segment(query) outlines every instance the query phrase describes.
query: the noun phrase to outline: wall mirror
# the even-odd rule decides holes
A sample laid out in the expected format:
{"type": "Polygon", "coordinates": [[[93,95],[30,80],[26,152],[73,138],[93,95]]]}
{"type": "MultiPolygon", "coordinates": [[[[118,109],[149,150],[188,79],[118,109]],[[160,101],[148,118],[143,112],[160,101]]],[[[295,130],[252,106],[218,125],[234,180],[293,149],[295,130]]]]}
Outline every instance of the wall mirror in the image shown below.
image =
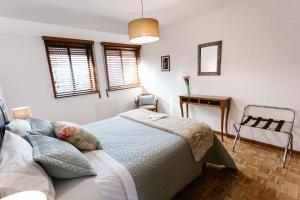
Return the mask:
{"type": "Polygon", "coordinates": [[[222,47],[222,41],[218,41],[216,42],[212,42],[198,45],[198,76],[213,76],[220,75],[221,73],[221,67],[222,47]]]}

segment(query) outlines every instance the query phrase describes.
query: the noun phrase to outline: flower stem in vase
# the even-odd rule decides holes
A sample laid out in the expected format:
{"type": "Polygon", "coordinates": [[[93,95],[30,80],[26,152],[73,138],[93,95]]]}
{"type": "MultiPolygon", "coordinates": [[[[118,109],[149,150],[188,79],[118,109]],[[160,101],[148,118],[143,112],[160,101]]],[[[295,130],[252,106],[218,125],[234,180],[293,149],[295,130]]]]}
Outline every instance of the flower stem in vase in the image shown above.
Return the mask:
{"type": "Polygon", "coordinates": [[[190,95],[190,86],[189,81],[190,77],[188,76],[183,76],[183,78],[185,82],[187,89],[188,95],[190,95]]]}

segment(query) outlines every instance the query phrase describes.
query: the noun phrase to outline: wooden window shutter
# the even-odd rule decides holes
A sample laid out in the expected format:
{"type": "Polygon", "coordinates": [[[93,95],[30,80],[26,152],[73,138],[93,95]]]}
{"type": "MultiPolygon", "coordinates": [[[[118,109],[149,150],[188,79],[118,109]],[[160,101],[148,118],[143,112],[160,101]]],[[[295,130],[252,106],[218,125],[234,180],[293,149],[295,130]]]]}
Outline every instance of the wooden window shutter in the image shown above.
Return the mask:
{"type": "Polygon", "coordinates": [[[94,42],[92,41],[49,37],[43,36],[44,41],[48,60],[53,89],[55,98],[59,98],[87,94],[95,93],[99,93],[99,87],[97,77],[97,72],[94,59],[94,42]]]}
{"type": "Polygon", "coordinates": [[[108,86],[108,90],[111,91],[130,88],[138,87],[140,86],[139,75],[140,52],[141,46],[139,45],[133,45],[113,43],[101,42],[104,50],[104,55],[106,70],[106,75],[108,86]]]}

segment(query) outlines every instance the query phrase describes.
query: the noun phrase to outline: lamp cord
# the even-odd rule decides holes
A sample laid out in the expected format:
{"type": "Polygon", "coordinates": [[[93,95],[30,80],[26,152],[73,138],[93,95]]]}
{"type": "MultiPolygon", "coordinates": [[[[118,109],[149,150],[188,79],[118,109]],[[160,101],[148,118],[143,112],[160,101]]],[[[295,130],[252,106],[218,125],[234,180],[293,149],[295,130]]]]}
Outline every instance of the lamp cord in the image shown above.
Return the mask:
{"type": "Polygon", "coordinates": [[[144,14],[143,5],[143,0],[141,0],[142,13],[142,19],[144,14]]]}

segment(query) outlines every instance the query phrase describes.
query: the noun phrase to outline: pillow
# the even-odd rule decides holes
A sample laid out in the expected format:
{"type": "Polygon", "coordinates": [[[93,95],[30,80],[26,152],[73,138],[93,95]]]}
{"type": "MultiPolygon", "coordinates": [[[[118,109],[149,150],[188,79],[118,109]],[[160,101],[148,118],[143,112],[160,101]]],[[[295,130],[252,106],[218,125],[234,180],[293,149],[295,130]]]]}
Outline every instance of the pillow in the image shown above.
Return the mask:
{"type": "Polygon", "coordinates": [[[52,175],[53,177],[66,179],[69,178],[75,178],[79,177],[86,176],[96,175],[96,172],[92,168],[89,163],[86,157],[78,150],[75,147],[68,143],[53,137],[45,136],[40,134],[36,135],[30,134],[28,136],[29,140],[33,147],[33,159],[41,164],[48,174],[52,175]]]}
{"type": "Polygon", "coordinates": [[[54,131],[54,130],[51,125],[50,122],[51,121],[35,118],[31,118],[30,121],[31,126],[32,130],[37,131],[39,133],[47,136],[56,137],[54,131]]]}
{"type": "Polygon", "coordinates": [[[99,139],[96,137],[94,133],[83,127],[74,123],[61,121],[57,121],[59,122],[51,122],[51,124],[54,129],[55,133],[58,138],[66,141],[70,143],[80,150],[93,150],[102,149],[99,139]]]}
{"type": "Polygon", "coordinates": [[[154,95],[146,95],[142,96],[139,96],[138,101],[139,99],[138,103],[139,101],[139,106],[146,105],[155,105],[156,101],[156,99],[154,95]]]}
{"type": "Polygon", "coordinates": [[[6,131],[4,137],[0,155],[0,198],[14,193],[30,190],[34,190],[43,192],[48,198],[48,200],[55,200],[55,193],[53,185],[51,180],[44,170],[41,167],[41,166],[34,162],[32,155],[32,148],[28,142],[19,136],[8,131],[6,131]]]}
{"type": "Polygon", "coordinates": [[[22,137],[25,137],[28,133],[26,132],[31,130],[31,126],[29,122],[25,120],[18,119],[14,119],[16,120],[12,120],[7,126],[6,124],[6,129],[11,132],[16,134],[22,137]]]}

